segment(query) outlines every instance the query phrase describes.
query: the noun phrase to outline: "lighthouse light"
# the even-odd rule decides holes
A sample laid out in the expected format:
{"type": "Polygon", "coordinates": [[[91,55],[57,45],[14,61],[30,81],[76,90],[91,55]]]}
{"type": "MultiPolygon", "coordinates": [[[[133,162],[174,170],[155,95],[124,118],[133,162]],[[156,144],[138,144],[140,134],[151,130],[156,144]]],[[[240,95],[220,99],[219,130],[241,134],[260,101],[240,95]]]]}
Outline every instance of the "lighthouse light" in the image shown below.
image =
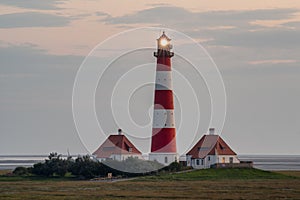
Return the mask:
{"type": "Polygon", "coordinates": [[[166,46],[168,43],[167,39],[162,39],[161,38],[160,43],[162,46],[166,46]]]}

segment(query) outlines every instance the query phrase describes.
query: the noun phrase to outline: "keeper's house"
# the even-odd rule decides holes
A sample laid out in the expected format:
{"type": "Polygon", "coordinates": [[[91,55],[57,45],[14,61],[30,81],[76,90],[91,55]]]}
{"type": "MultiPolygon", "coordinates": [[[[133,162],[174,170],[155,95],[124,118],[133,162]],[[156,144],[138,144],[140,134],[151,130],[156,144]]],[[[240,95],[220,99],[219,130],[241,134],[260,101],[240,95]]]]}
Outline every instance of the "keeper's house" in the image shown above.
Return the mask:
{"type": "Polygon", "coordinates": [[[187,162],[187,166],[191,166],[194,168],[199,169],[215,167],[236,167],[240,166],[240,162],[238,158],[236,153],[232,150],[220,136],[215,134],[214,128],[209,128],[209,134],[202,137],[186,155],[187,162]]]}
{"type": "Polygon", "coordinates": [[[120,161],[125,160],[129,157],[140,158],[138,159],[143,159],[142,154],[129,140],[126,136],[122,134],[122,130],[120,129],[119,128],[118,133],[119,134],[111,135],[105,140],[105,141],[93,154],[93,155],[96,159],[100,161],[104,161],[108,159],[116,160],[120,161]]]}

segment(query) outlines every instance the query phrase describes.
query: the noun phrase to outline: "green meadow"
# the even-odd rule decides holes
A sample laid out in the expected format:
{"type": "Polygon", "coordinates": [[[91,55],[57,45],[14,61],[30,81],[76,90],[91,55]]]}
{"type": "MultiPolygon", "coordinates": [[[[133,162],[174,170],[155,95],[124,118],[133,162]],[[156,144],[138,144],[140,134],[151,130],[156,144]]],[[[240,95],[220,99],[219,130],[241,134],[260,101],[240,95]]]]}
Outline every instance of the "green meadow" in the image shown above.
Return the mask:
{"type": "Polygon", "coordinates": [[[21,177],[1,175],[0,178],[0,199],[47,199],[51,200],[66,199],[271,199],[300,199],[300,174],[298,171],[274,172],[265,171],[254,169],[207,169],[205,170],[196,170],[188,172],[168,174],[161,173],[154,176],[147,176],[118,181],[85,181],[74,179],[74,177],[56,178],[47,178],[31,176],[27,176],[21,177]]]}

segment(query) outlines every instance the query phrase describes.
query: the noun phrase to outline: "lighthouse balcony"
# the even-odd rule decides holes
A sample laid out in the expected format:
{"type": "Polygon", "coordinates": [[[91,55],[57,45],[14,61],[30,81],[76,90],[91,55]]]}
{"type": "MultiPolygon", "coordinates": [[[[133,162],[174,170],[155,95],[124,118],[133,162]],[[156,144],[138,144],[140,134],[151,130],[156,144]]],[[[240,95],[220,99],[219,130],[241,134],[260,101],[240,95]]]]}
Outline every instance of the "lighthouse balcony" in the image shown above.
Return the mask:
{"type": "Polygon", "coordinates": [[[160,51],[160,49],[158,52],[154,52],[154,56],[157,57],[165,56],[168,57],[173,57],[174,56],[174,52],[172,52],[164,50],[160,51]]]}

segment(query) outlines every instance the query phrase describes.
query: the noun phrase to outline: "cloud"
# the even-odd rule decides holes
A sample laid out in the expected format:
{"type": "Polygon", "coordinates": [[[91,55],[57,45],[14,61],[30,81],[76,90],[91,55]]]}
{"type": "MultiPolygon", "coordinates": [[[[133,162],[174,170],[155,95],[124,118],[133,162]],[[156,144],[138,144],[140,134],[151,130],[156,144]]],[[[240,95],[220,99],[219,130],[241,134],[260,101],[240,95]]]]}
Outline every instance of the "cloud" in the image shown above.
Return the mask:
{"type": "Polygon", "coordinates": [[[170,6],[170,4],[166,3],[148,3],[147,6],[155,7],[162,6],[170,6]]]}
{"type": "Polygon", "coordinates": [[[1,0],[0,3],[0,5],[12,6],[16,7],[34,9],[47,10],[51,10],[58,9],[57,5],[62,4],[64,0],[1,0]]]}
{"type": "MultiPolygon", "coordinates": [[[[161,6],[143,10],[130,14],[118,17],[109,16],[106,18],[102,19],[105,23],[118,25],[122,27],[130,26],[136,26],[136,24],[149,24],[153,26],[163,26],[178,30],[185,33],[194,38],[199,39],[206,45],[231,46],[242,46],[250,48],[263,47],[278,48],[276,47],[294,48],[299,46],[296,41],[298,41],[300,33],[299,31],[284,27],[278,28],[273,28],[265,27],[252,23],[253,22],[259,20],[263,21],[289,19],[299,10],[295,9],[264,9],[254,10],[232,11],[219,11],[193,12],[183,8],[168,6],[161,6]]],[[[298,24],[292,24],[295,26],[298,24]]]]}
{"type": "Polygon", "coordinates": [[[249,48],[278,48],[292,49],[299,48],[299,40],[300,30],[294,29],[277,29],[264,29],[257,31],[249,31],[245,30],[237,31],[224,31],[217,33],[211,33],[215,39],[207,42],[205,42],[209,45],[233,46],[243,46],[249,48]]]}
{"type": "Polygon", "coordinates": [[[108,13],[98,11],[98,12],[95,13],[96,16],[109,16],[109,14],[106,14],[108,13]]]}
{"type": "Polygon", "coordinates": [[[0,72],[3,76],[8,77],[8,76],[21,77],[20,75],[25,76],[29,76],[46,75],[54,71],[61,70],[65,70],[72,67],[77,69],[84,58],[80,56],[66,55],[54,55],[50,54],[45,50],[41,49],[35,45],[31,44],[14,45],[10,44],[0,43],[0,72]]]}
{"type": "Polygon", "coordinates": [[[280,64],[291,63],[295,63],[298,61],[296,60],[279,60],[276,59],[272,60],[260,60],[250,61],[249,64],[254,65],[269,64],[280,64]]]}
{"type": "Polygon", "coordinates": [[[282,26],[290,28],[299,29],[300,29],[300,21],[292,21],[294,22],[290,22],[281,24],[282,26]]]}
{"type": "Polygon", "coordinates": [[[107,23],[112,24],[158,24],[167,26],[172,28],[172,26],[185,28],[198,27],[200,28],[210,26],[233,26],[250,25],[249,22],[256,20],[275,20],[285,18],[289,18],[298,10],[294,9],[265,9],[257,10],[235,11],[220,11],[198,12],[192,12],[186,9],[177,7],[167,6],[159,6],[161,7],[156,7],[139,11],[135,13],[123,16],[117,17],[107,17],[106,19],[102,19],[107,23]]]}
{"type": "Polygon", "coordinates": [[[17,13],[7,14],[0,15],[0,28],[11,28],[30,27],[59,27],[68,25],[70,23],[70,19],[66,17],[55,15],[36,12],[25,12],[21,13],[17,13]]]}

